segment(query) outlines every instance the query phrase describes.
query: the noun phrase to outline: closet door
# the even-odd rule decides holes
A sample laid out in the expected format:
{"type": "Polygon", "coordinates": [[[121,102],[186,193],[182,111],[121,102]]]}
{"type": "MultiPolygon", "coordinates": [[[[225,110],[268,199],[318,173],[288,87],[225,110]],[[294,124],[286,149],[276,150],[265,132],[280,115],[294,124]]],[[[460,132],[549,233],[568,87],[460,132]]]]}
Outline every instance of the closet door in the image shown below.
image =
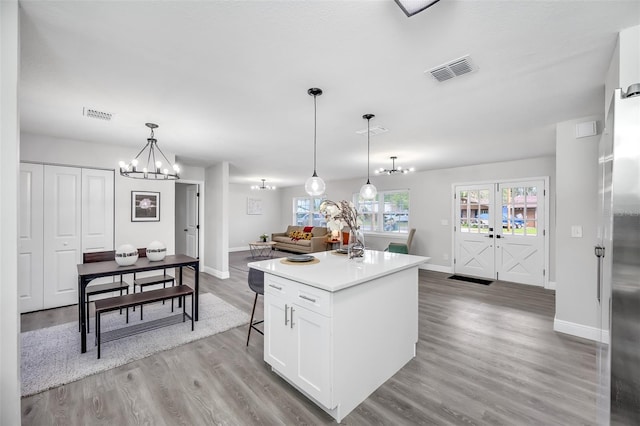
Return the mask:
{"type": "Polygon", "coordinates": [[[44,166],[44,278],[44,309],[78,303],[77,284],[77,264],[82,262],[81,247],[81,169],[72,167],[44,166]]]}
{"type": "Polygon", "coordinates": [[[39,164],[22,163],[20,167],[19,234],[18,281],[20,308],[21,313],[42,309],[44,300],[43,285],[43,166],[39,164]]]}
{"type": "Polygon", "coordinates": [[[113,250],[114,244],[114,172],[105,170],[82,169],[82,252],[89,252],[113,250]]]}

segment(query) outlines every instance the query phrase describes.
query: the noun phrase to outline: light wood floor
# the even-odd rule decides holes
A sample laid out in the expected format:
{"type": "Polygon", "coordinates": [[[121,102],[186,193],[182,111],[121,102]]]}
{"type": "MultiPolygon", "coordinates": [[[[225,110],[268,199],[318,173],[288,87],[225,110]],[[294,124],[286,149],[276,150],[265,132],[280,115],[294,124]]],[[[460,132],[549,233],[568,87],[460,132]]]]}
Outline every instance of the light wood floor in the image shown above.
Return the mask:
{"type": "MultiPolygon", "coordinates": [[[[357,425],[572,425],[595,424],[595,346],[590,342],[553,332],[554,292],[533,287],[504,282],[495,282],[489,286],[448,280],[446,274],[421,271],[419,287],[419,340],[416,357],[343,420],[342,424],[357,425]]],[[[247,327],[240,327],[23,399],[22,404],[22,425],[279,425],[310,425],[333,424],[332,418],[276,376],[262,360],[263,337],[253,333],[249,348],[245,347],[247,327]]],[[[201,275],[201,291],[213,293],[250,314],[254,294],[248,288],[244,270],[248,253],[242,252],[231,255],[230,280],[220,280],[206,274],[201,275]]],[[[77,320],[76,306],[22,315],[22,331],[77,320]]],[[[260,297],[257,317],[263,317],[260,297]]]]}

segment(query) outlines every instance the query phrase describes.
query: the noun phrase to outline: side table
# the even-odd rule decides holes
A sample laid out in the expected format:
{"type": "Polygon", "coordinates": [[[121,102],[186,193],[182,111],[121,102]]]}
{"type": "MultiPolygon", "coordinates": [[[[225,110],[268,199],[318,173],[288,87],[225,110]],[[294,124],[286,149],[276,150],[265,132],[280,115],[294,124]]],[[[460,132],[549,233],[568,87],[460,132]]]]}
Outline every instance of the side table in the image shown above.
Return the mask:
{"type": "Polygon", "coordinates": [[[272,250],[276,243],[272,241],[266,242],[259,241],[257,242],[253,242],[249,243],[249,247],[251,252],[252,259],[263,258],[272,258],[272,250]]]}

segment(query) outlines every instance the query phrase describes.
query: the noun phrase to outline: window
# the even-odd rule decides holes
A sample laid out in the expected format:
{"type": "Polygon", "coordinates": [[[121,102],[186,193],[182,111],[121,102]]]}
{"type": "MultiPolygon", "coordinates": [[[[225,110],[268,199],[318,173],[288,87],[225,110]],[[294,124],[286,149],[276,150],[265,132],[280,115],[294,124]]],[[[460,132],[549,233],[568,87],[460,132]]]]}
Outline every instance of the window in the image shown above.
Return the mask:
{"type": "Polygon", "coordinates": [[[364,200],[359,197],[359,194],[354,194],[354,201],[358,208],[358,212],[363,216],[363,230],[377,232],[407,233],[409,229],[409,190],[398,190],[394,191],[379,191],[375,200],[364,200]]]}
{"type": "Polygon", "coordinates": [[[293,199],[293,224],[300,226],[318,226],[325,227],[326,223],[324,215],[320,213],[320,205],[324,198],[318,197],[299,197],[293,199]]]}

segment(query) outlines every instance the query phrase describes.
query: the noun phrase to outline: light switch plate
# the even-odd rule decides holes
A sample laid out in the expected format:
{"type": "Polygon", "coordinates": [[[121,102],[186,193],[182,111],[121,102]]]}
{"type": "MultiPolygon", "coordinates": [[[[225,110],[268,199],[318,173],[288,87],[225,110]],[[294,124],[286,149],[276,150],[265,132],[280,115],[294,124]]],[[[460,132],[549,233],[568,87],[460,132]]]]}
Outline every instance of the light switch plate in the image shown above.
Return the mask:
{"type": "Polygon", "coordinates": [[[572,225],[571,230],[571,237],[574,238],[582,238],[583,235],[582,226],[578,225],[572,225]]]}

